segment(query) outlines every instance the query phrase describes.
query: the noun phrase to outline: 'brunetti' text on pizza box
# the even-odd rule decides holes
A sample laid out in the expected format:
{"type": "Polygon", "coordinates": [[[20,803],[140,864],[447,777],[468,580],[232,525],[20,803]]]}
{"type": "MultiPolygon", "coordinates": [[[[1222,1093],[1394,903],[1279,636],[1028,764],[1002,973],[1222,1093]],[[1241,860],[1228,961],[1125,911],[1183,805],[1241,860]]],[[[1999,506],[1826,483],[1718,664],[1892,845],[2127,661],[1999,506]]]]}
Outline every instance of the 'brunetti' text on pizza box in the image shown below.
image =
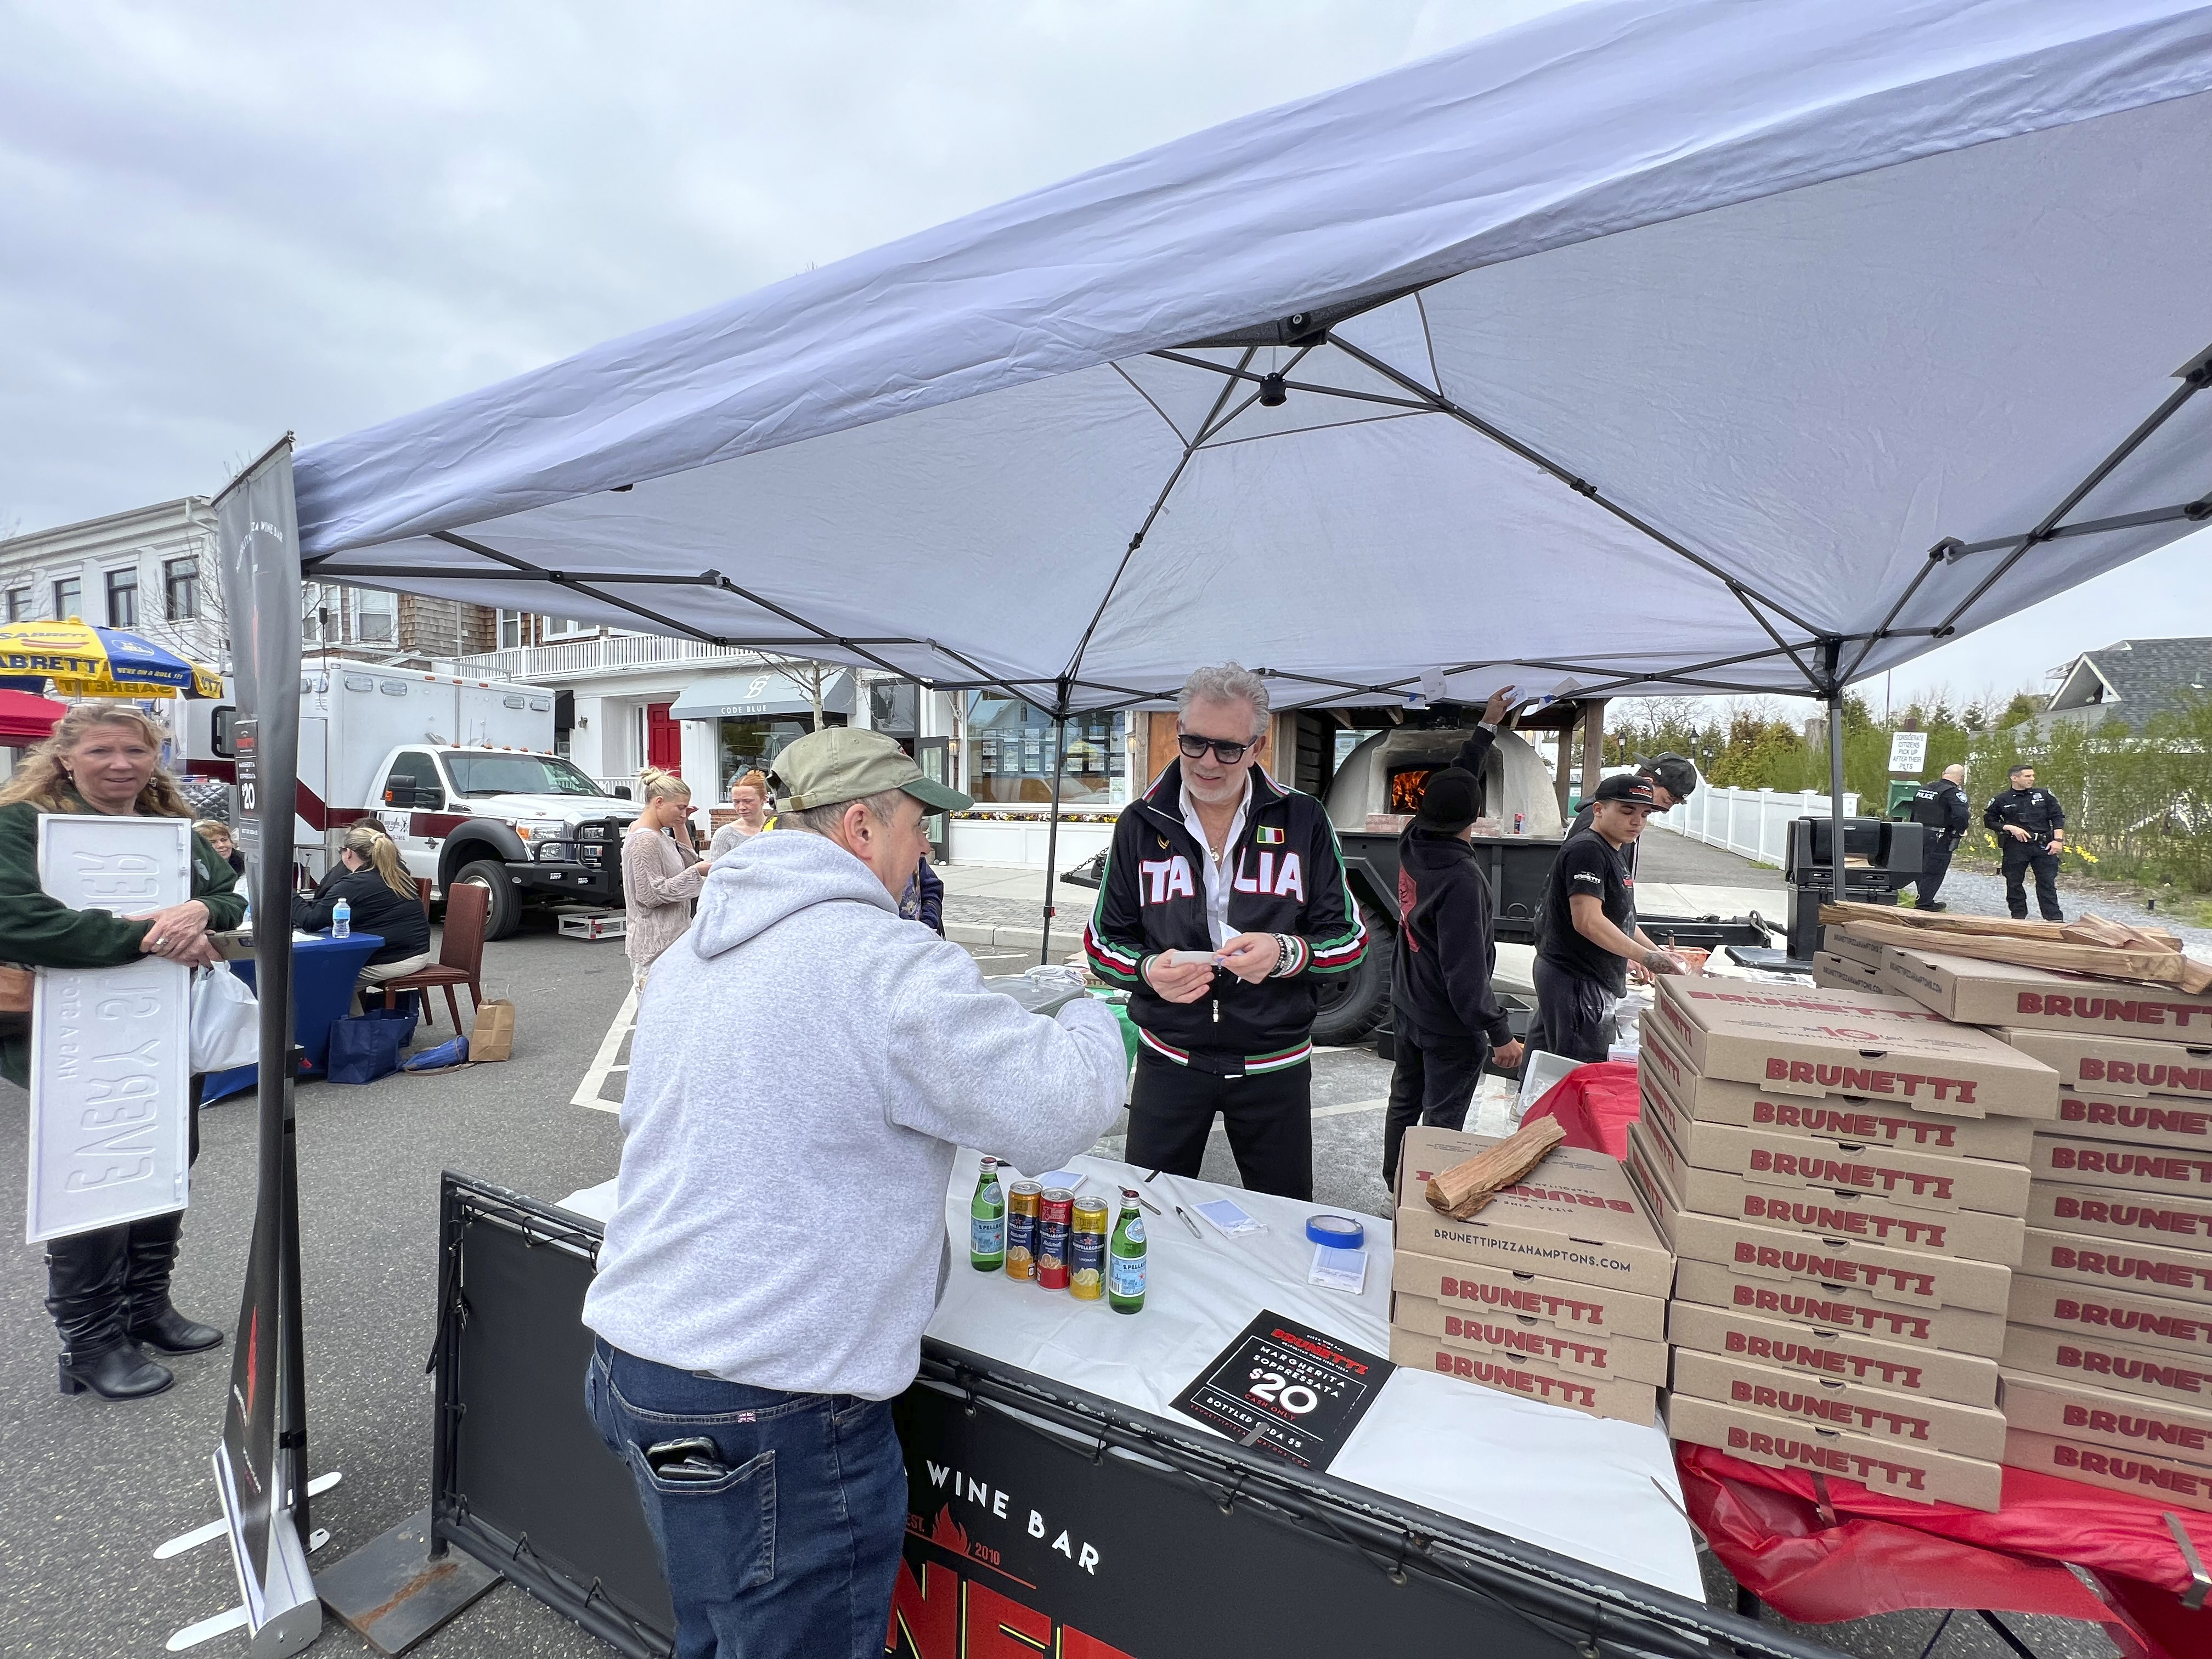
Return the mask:
{"type": "Polygon", "coordinates": [[[1901,1207],[1943,1212],[1970,1210],[2018,1218],[2026,1212],[2030,1177],[2027,1165],[1908,1151],[1883,1143],[1798,1133],[1773,1128],[1692,1121],[1683,1126],[1682,1148],[1692,1165],[1743,1176],[1758,1184],[1850,1188],[1882,1198],[1901,1207]]]}
{"type": "Polygon", "coordinates": [[[1847,1237],[1816,1236],[1685,1212],[1675,1221],[1674,1246],[1681,1258],[1720,1264],[1741,1279],[1808,1281],[1851,1287],[1881,1300],[1915,1307],[1945,1307],[2002,1315],[2006,1310],[2012,1272],[2003,1265],[1899,1250],[1847,1237]]]}
{"type": "Polygon", "coordinates": [[[1422,1194],[1432,1175],[1498,1143],[1492,1139],[1420,1126],[1409,1129],[1401,1149],[1401,1198],[1395,1221],[1396,1249],[1658,1297],[1668,1293],[1674,1256],[1645,1218],[1617,1161],[1599,1152],[1560,1146],[1520,1183],[1502,1191],[1469,1220],[1457,1221],[1432,1209],[1422,1194]]]}
{"type": "Polygon", "coordinates": [[[1565,1330],[1652,1342],[1665,1340],[1665,1300],[1661,1297],[1604,1288],[1521,1271],[1494,1268],[1449,1259],[1429,1257],[1402,1249],[1393,1253],[1392,1281],[1394,1289],[1468,1312],[1532,1318],[1565,1330]]]}
{"type": "Polygon", "coordinates": [[[2201,1359],[2212,1359],[2212,1309],[2176,1300],[2019,1274],[2014,1278],[2009,1318],[2012,1322],[2073,1333],[2096,1335],[2163,1352],[2189,1353],[2201,1359]]]}
{"type": "Polygon", "coordinates": [[[2177,988],[2130,985],[2071,976],[2033,968],[1948,956],[1939,951],[1891,945],[1885,948],[1880,972],[1886,987],[1950,1019],[1976,1025],[2107,1034],[2195,1043],[2212,1036],[2212,994],[2185,994],[2177,988]]]}
{"type": "Polygon", "coordinates": [[[1668,1413],[1668,1433],[1677,1440],[1714,1447],[1739,1457],[1771,1467],[1806,1470],[1856,1481],[1872,1491],[1923,1503],[1950,1503],[1992,1512],[1997,1508],[2002,1482],[1997,1462],[1969,1458],[1838,1430],[1798,1426],[1740,1407],[1677,1394],[1670,1396],[1668,1413]]]}
{"type": "Polygon", "coordinates": [[[1389,1358],[1395,1364],[1595,1416],[1649,1425],[1656,1420],[1657,1389],[1651,1384],[1566,1374],[1518,1356],[1469,1352],[1395,1327],[1390,1334],[1389,1358]]]}
{"type": "Polygon", "coordinates": [[[1820,1328],[1676,1298],[1669,1304],[1669,1339],[1678,1351],[1693,1349],[1802,1376],[1859,1384],[1910,1397],[1924,1396],[1980,1407],[1993,1407],[1997,1398],[1998,1367],[1995,1359],[1892,1342],[1834,1328],[1820,1328]]]}
{"type": "Polygon", "coordinates": [[[2007,1325],[2002,1361],[2004,1370],[2043,1376],[2123,1396],[2184,1406],[2212,1406],[2212,1360],[2112,1340],[2092,1332],[2055,1330],[2022,1323],[2007,1325]]]}
{"type": "Polygon", "coordinates": [[[2212,1156],[2212,1101],[2164,1096],[2105,1097],[2070,1087],[2062,1089],[2057,1121],[2047,1126],[2051,1133],[2070,1137],[2109,1140],[2130,1145],[2151,1146],[2212,1156]]]}
{"type": "Polygon", "coordinates": [[[2039,1278],[2128,1290],[2203,1305],[2212,1305],[2212,1252],[2175,1249],[2135,1239],[2122,1240],[2031,1228],[2026,1235],[2026,1252],[2020,1271],[2039,1278]]]}
{"type": "Polygon", "coordinates": [[[2161,1504],[2212,1512],[2212,1468],[2138,1450],[2123,1450],[2015,1428],[2008,1434],[2004,1462],[2014,1467],[2053,1475],[2106,1489],[2154,1499],[2161,1504]]]}
{"type": "Polygon", "coordinates": [[[2146,1146],[2039,1133],[2029,1166],[2037,1180],[2126,1192],[2144,1196],[2212,1200],[2212,1152],[2197,1154],[2167,1147],[2146,1146]]]}
{"type": "Polygon", "coordinates": [[[1884,1390],[1832,1377],[1815,1378],[1683,1347],[1675,1351],[1671,1386],[1674,1391],[1812,1426],[1835,1428],[1881,1439],[1897,1440],[1967,1457],[2001,1461],[2007,1419],[1998,1411],[1884,1390]]]}
{"type": "Polygon", "coordinates": [[[1967,1118],[1919,1111],[1894,1102],[1845,1095],[1810,1097],[1770,1090],[1761,1085],[1700,1077],[1647,1028],[1639,1057],[1639,1081],[1647,1097],[1670,1109],[1674,1122],[1709,1121],[1888,1146],[1902,1150],[2025,1164],[2029,1155],[2035,1121],[2011,1116],[1967,1118]]]}
{"type": "Polygon", "coordinates": [[[2019,1265],[2025,1248],[2026,1227],[2022,1218],[1973,1211],[1943,1212],[1906,1207],[1875,1193],[1805,1185],[1763,1185],[1752,1179],[1710,1169],[1690,1169],[1682,1192],[1686,1209],[1696,1213],[1814,1236],[1859,1239],[1887,1248],[2007,1266],[2019,1265]]]}
{"type": "Polygon", "coordinates": [[[2112,1035],[2105,1032],[2069,1032],[2008,1028],[2002,1034],[2009,1043],[2057,1069],[2064,1085],[2098,1097],[2162,1095],[2212,1099],[2212,1026],[2207,1026],[2197,1042],[2112,1035]]]}
{"type": "Polygon", "coordinates": [[[2031,1190],[2028,1224],[2057,1231],[2116,1238],[2136,1238],[2187,1249],[2212,1249],[2212,1200],[2203,1199],[2169,1199],[2038,1181],[2031,1190]]]}
{"type": "Polygon", "coordinates": [[[1771,1280],[1741,1278],[1723,1264],[1684,1259],[1677,1267],[1675,1299],[1759,1316],[1861,1334],[1887,1342],[1993,1358],[2005,1351],[2007,1325],[2003,1315],[1948,1307],[1913,1308],[1877,1300],[1851,1287],[1808,1279],[1771,1280]]]}
{"type": "Polygon", "coordinates": [[[2212,1464],[2212,1409],[2129,1397],[2082,1382],[2008,1370],[2002,1375],[2002,1408],[2008,1423],[2013,1428],[2202,1464],[2212,1464]]]}
{"type": "Polygon", "coordinates": [[[1667,1380],[1668,1351],[1665,1343],[1605,1335],[1560,1328],[1532,1317],[1465,1310],[1401,1291],[1394,1292],[1391,1319],[1394,1328],[1463,1351],[1532,1360],[1566,1375],[1613,1378],[1663,1387],[1667,1380]]]}
{"type": "Polygon", "coordinates": [[[1899,1103],[1933,1114],[1978,1118],[1992,1114],[2049,1118],[2057,1110],[2057,1076],[2050,1067],[1981,1030],[1956,1025],[1905,997],[1813,990],[1701,975],[1664,976],[1647,1024],[1700,1075],[1763,1085],[1779,1093],[1802,1096],[1856,1095],[1899,1103]]]}

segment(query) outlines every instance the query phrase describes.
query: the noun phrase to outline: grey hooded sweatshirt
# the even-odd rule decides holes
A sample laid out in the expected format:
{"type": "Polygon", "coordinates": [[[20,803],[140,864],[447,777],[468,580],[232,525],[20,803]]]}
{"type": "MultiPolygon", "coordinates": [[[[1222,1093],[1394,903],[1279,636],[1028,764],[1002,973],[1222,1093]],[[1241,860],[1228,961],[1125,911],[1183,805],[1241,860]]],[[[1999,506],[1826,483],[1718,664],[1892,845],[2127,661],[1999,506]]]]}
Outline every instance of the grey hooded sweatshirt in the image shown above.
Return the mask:
{"type": "Polygon", "coordinates": [[[895,901],[868,867],[830,840],[798,830],[756,836],[713,866],[691,931],[661,957],[642,996],[621,1120],[625,1136],[617,1198],[583,1318],[606,1341],[638,1357],[766,1389],[883,1399],[900,1395],[917,1374],[920,1339],[939,1295],[947,1249],[945,1199],[957,1146],[973,1146],[1031,1172],[1050,1170],[1088,1146],[1121,1107],[1127,1066],[1117,1026],[1105,1006],[1082,996],[1046,1018],[987,988],[968,953],[897,914],[895,901]]]}

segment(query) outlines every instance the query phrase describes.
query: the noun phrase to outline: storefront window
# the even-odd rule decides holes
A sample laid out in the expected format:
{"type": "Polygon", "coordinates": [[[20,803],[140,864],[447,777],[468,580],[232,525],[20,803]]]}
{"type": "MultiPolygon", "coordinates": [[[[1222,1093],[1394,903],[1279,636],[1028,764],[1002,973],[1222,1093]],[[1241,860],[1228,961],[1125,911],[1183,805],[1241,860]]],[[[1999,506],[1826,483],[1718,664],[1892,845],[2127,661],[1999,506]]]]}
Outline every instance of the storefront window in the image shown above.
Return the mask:
{"type": "MultiPolygon", "coordinates": [[[[730,781],[755,768],[765,772],[772,769],[774,759],[785,747],[812,729],[811,716],[720,719],[720,775],[717,788],[725,794],[730,781]]],[[[833,717],[830,724],[843,725],[843,719],[833,717]]]]}
{"type": "Polygon", "coordinates": [[[873,681],[867,685],[872,728],[900,740],[910,749],[918,734],[918,685],[908,681],[873,681]]]}
{"type": "MultiPolygon", "coordinates": [[[[1015,700],[975,694],[967,722],[968,790],[980,803],[1048,805],[1052,799],[1054,726],[1048,715],[1015,700]]],[[[1066,724],[1066,755],[1061,782],[1061,801],[1064,807],[1092,809],[1124,804],[1127,798],[1127,716],[1115,713],[1071,715],[1066,724]]]]}

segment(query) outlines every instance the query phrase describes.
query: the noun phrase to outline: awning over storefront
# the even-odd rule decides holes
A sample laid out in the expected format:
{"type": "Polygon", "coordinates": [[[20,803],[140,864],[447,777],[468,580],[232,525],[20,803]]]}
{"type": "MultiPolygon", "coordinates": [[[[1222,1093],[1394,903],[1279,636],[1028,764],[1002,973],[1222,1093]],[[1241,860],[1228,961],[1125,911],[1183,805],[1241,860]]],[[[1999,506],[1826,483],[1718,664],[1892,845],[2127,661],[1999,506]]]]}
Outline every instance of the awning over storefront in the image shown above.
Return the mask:
{"type": "MultiPolygon", "coordinates": [[[[807,684],[799,678],[770,667],[736,673],[711,676],[696,682],[684,691],[672,706],[669,717],[674,720],[766,719],[812,715],[814,705],[807,684]]],[[[829,674],[823,685],[823,712],[850,716],[854,710],[854,675],[845,670],[829,674]]]]}

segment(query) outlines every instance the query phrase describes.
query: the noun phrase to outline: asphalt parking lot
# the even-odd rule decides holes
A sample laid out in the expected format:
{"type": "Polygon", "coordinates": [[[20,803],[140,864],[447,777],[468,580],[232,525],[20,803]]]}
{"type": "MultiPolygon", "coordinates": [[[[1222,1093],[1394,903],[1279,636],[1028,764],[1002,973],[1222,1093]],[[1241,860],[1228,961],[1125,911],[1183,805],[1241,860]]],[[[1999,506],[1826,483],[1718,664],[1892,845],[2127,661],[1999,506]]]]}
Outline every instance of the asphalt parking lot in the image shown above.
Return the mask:
{"type": "MultiPolygon", "coordinates": [[[[536,921],[519,937],[486,947],[485,989],[519,1009],[514,1060],[441,1075],[396,1077],[361,1088],[310,1084],[298,1092],[311,1472],[342,1471],[343,1484],[313,1503],[314,1522],[332,1534],[318,1562],[335,1561],[425,1505],[429,1492],[431,1396],[423,1366],[434,1336],[437,1178],[447,1168],[550,1200],[610,1177],[617,1165],[629,975],[620,945],[561,939],[536,921]]],[[[154,1547],[217,1514],[208,1458],[220,1429],[231,1350],[176,1359],[178,1385],[154,1401],[120,1405],[58,1395],[40,1252],[17,1243],[0,1258],[0,1655],[104,1658],[160,1654],[172,1632],[233,1605],[237,1586],[221,1542],[156,1562],[154,1547]]],[[[185,1311],[229,1328],[234,1321],[252,1207],[253,1107],[245,1097],[207,1108],[175,1297],[185,1311]]],[[[1315,1134],[1317,1198],[1371,1215],[1388,1213],[1378,1159],[1389,1066],[1358,1048],[1316,1056],[1315,1134]]],[[[504,1583],[414,1651],[438,1659],[586,1659],[611,1650],[504,1583]]],[[[1914,1659],[1942,1615],[1904,1613],[1808,1633],[1866,1659],[1914,1659]]],[[[23,1094],[0,1085],[0,1210],[20,1215],[25,1163],[23,1094]]],[[[2014,1620],[2046,1659],[2101,1659],[2114,1650],[2090,1626],[2014,1620]]],[[[1961,1618],[1945,1630],[1936,1659],[2006,1654],[1988,1630],[1961,1618]]],[[[317,1653],[369,1654],[369,1647],[331,1618],[317,1653]]],[[[1203,1174],[1233,1184],[1234,1164],[1217,1128],[1203,1174]]],[[[1708,1562],[1708,1580],[1720,1605],[1733,1601],[1733,1586],[1708,1562]]],[[[240,1637],[226,1634],[195,1650],[210,1656],[240,1651],[240,1637]]],[[[1117,1132],[1099,1150],[1119,1153],[1117,1132]]]]}

